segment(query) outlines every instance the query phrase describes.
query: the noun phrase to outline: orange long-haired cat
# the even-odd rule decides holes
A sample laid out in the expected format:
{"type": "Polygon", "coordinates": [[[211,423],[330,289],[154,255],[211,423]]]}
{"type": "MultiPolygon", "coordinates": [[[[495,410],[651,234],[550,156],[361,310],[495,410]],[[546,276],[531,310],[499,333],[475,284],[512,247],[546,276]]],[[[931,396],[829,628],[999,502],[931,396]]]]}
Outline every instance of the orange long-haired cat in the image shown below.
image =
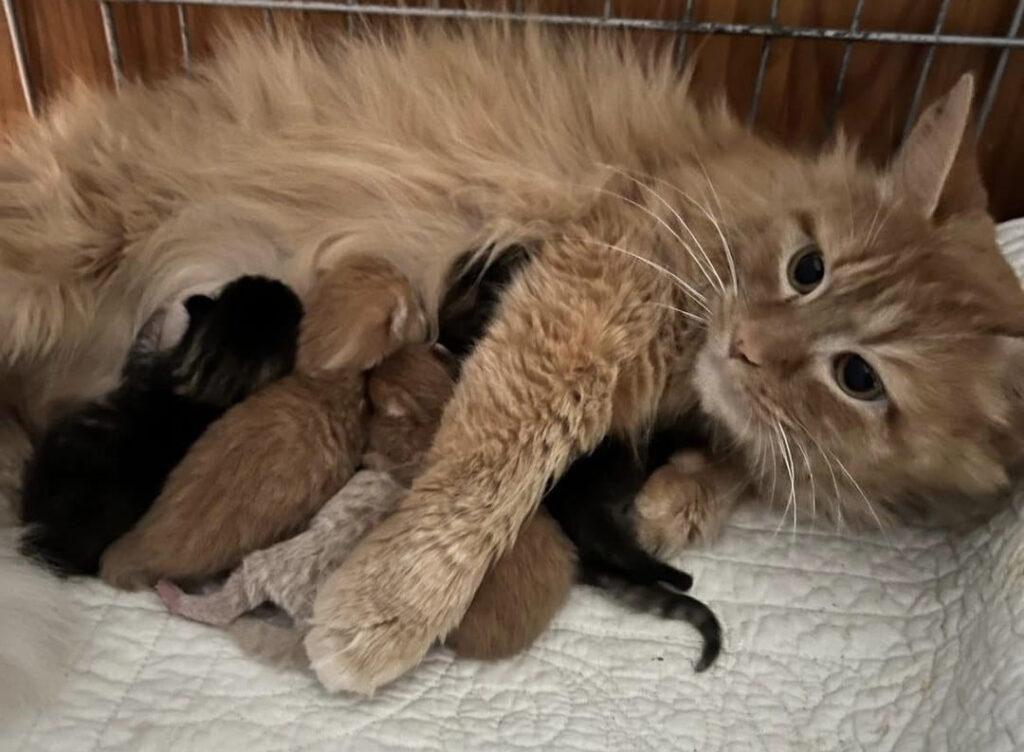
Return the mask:
{"type": "Polygon", "coordinates": [[[966,130],[974,83],[968,77],[926,111],[892,163],[883,171],[861,164],[844,140],[816,155],[793,153],[757,137],[721,109],[697,109],[667,56],[651,58],[610,37],[491,27],[446,29],[314,46],[291,34],[239,37],[193,78],[76,97],[15,139],[0,163],[0,351],[6,396],[30,424],[42,424],[64,404],[106,391],[137,328],[152,311],[190,289],[245,273],[273,273],[303,292],[315,272],[354,252],[382,253],[413,282],[430,311],[436,309],[451,262],[463,250],[533,242],[535,257],[504,294],[494,323],[467,362],[426,464],[398,511],[363,541],[320,592],[307,647],[328,687],[370,691],[410,668],[460,620],[492,561],[511,546],[551,480],[608,434],[639,437],[653,425],[698,410],[740,451],[728,468],[712,455],[672,465],[685,494],[639,500],[639,534],[665,550],[713,529],[734,496],[714,493],[724,472],[793,510],[876,524],[924,508],[959,524],[990,512],[1021,456],[1024,293],[998,251],[966,130]]]}

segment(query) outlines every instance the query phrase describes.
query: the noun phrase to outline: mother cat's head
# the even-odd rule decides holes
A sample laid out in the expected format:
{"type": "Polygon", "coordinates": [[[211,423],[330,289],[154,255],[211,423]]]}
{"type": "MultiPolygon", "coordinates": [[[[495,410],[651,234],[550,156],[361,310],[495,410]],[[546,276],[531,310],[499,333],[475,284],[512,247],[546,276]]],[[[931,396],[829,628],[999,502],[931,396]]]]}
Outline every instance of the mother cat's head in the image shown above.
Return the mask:
{"type": "Polygon", "coordinates": [[[812,505],[837,517],[859,517],[870,522],[920,508],[935,510],[955,525],[987,513],[1024,455],[1024,294],[1014,273],[998,251],[967,129],[973,81],[966,76],[947,96],[927,110],[889,168],[882,173],[856,164],[850,150],[842,146],[815,160],[793,159],[762,143],[707,165],[708,177],[718,190],[714,199],[735,261],[737,286],[733,288],[722,253],[717,264],[725,283],[713,298],[707,339],[698,357],[695,380],[703,407],[742,448],[763,490],[785,503],[795,496],[806,515],[812,505]]]}

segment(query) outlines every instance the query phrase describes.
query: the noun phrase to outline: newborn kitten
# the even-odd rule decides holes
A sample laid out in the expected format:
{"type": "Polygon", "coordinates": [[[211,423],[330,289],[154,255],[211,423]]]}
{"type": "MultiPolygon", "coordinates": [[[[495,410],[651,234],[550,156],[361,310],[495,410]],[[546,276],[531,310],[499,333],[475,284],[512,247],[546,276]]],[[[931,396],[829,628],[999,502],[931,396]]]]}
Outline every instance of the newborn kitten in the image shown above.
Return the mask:
{"type": "Polygon", "coordinates": [[[360,539],[396,506],[406,489],[405,482],[418,468],[420,456],[428,449],[441,414],[453,388],[450,359],[427,345],[410,345],[385,360],[368,378],[371,412],[367,451],[377,469],[361,469],[324,505],[303,533],[268,548],[249,554],[218,591],[203,595],[188,595],[166,580],[158,583],[157,590],[172,612],[203,623],[226,625],[263,603],[270,602],[284,610],[302,632],[306,630],[319,581],[335,569],[360,539]]]}
{"type": "Polygon", "coordinates": [[[632,515],[635,500],[653,470],[666,463],[679,445],[679,439],[674,431],[660,431],[653,436],[642,457],[635,447],[622,439],[609,437],[588,455],[576,461],[546,496],[543,503],[577,548],[579,560],[579,580],[614,592],[635,608],[691,623],[700,633],[705,644],[694,670],[703,671],[713,663],[721,650],[721,626],[712,611],[702,602],[683,593],[692,585],[692,576],[655,558],[641,547],[632,515]]]}
{"type": "MultiPolygon", "coordinates": [[[[408,281],[387,262],[367,257],[352,257],[320,276],[315,284],[302,321],[295,372],[230,410],[201,437],[170,475],[160,496],[134,528],[103,555],[101,574],[109,584],[128,589],[150,586],[158,579],[203,579],[238,565],[247,553],[279,541],[302,527],[352,475],[362,454],[365,437],[365,385],[362,371],[407,342],[422,339],[426,328],[421,308],[408,281]]],[[[260,329],[252,328],[244,336],[259,336],[260,329]]]]}
{"type": "Polygon", "coordinates": [[[144,327],[124,368],[122,384],[109,395],[58,420],[43,437],[25,471],[21,515],[29,529],[23,541],[22,552],[39,558],[63,574],[96,574],[101,553],[136,522],[154,502],[169,473],[204,430],[232,404],[293,369],[302,307],[296,295],[282,283],[259,277],[243,277],[227,285],[217,299],[194,295],[185,302],[190,321],[181,342],[168,353],[152,353],[162,320],[159,314],[144,327]]]}
{"type": "MultiPolygon", "coordinates": [[[[235,623],[230,631],[245,651],[275,665],[309,665],[301,645],[319,582],[336,568],[358,541],[395,507],[418,470],[453,388],[457,361],[426,345],[411,345],[390,356],[368,376],[368,391],[371,408],[364,467],[320,509],[304,533],[247,556],[217,592],[191,596],[166,579],[157,584],[157,592],[173,613],[204,623],[225,626],[267,601],[279,607],[292,618],[298,630],[286,629],[254,618],[235,623]]],[[[446,641],[461,655],[507,655],[528,644],[565,598],[544,602],[550,592],[567,592],[572,580],[572,550],[554,521],[543,511],[527,525],[533,532],[496,564],[460,625],[446,641]],[[521,618],[496,630],[491,627],[492,613],[519,603],[521,618]],[[549,587],[563,574],[564,587],[549,587]]]]}

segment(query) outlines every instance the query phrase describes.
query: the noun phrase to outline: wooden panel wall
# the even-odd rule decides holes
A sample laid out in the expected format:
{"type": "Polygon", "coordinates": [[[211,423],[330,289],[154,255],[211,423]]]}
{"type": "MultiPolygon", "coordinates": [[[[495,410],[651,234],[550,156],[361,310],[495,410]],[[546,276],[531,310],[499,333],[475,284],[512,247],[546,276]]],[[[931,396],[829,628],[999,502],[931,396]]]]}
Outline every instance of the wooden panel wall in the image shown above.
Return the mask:
{"type": "MultiPolygon", "coordinates": [[[[270,24],[287,16],[301,19],[311,33],[358,30],[360,23],[340,14],[192,7],[180,11],[175,5],[113,3],[110,7],[121,50],[123,70],[128,78],[154,79],[180,71],[186,59],[178,12],[185,13],[192,60],[200,60],[215,49],[218,29],[233,23],[270,24]]],[[[93,85],[112,85],[113,78],[107,52],[100,8],[96,0],[13,0],[20,23],[35,100],[41,106],[79,79],[93,85]]],[[[760,101],[754,114],[758,126],[786,143],[815,145],[825,139],[837,77],[846,43],[805,40],[773,40],[760,101]]],[[[843,98],[837,120],[860,139],[867,155],[883,161],[899,142],[918,77],[928,50],[926,46],[861,43],[852,45],[843,98]]],[[[1011,53],[995,107],[981,138],[980,150],[995,212],[1001,217],[1024,215],[1024,192],[1017,187],[1024,168],[1024,71],[1024,51],[1011,53]]],[[[748,115],[764,42],[760,38],[704,37],[686,39],[687,56],[697,55],[696,90],[704,97],[723,90],[739,113],[748,115]]],[[[924,101],[948,88],[964,70],[974,70],[979,78],[979,101],[1000,54],[996,49],[940,47],[935,53],[924,101]]],[[[931,32],[942,0],[866,0],[861,28],[931,32]]],[[[1016,0],[953,0],[944,27],[945,32],[1002,36],[1008,30],[1016,0]]],[[[857,0],[780,0],[777,21],[785,25],[849,27],[857,0]]],[[[14,129],[27,112],[5,20],[0,46],[0,129],[14,129]]],[[[770,20],[772,0],[695,0],[693,20],[763,23],[770,20]]],[[[676,19],[685,11],[686,0],[613,0],[612,13],[625,16],[676,19]]],[[[605,0],[533,0],[542,11],[601,15],[605,0]]],[[[637,33],[646,42],[667,41],[665,33],[637,33]]],[[[475,0],[472,7],[502,7],[504,0],[475,0]]],[[[465,6],[460,0],[439,0],[442,6],[465,6]]],[[[406,5],[424,4],[429,0],[407,0],[406,5]]],[[[388,24],[378,17],[369,24],[388,24]]]]}

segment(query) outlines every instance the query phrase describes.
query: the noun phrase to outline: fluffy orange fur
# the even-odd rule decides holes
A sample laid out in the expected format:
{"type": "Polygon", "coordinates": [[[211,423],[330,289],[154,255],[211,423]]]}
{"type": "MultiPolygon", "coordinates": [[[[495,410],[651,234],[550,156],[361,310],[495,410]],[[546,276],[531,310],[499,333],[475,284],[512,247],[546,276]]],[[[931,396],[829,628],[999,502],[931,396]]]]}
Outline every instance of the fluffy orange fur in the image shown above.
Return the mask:
{"type": "MultiPolygon", "coordinates": [[[[702,112],[692,104],[668,57],[647,58],[608,37],[476,27],[428,31],[314,47],[287,33],[277,41],[241,36],[194,78],[110,95],[84,94],[16,141],[0,165],[0,288],[5,386],[24,413],[38,423],[61,401],[93,396],[108,385],[141,320],[184,290],[244,271],[276,273],[306,291],[316,271],[359,251],[384,255],[410,278],[432,316],[453,258],[466,249],[532,243],[536,257],[509,289],[493,328],[468,362],[423,471],[397,513],[368,537],[321,591],[307,645],[326,687],[370,691],[407,670],[460,621],[489,567],[512,544],[550,480],[609,432],[637,437],[653,423],[701,409],[725,442],[738,444],[746,481],[765,497],[805,514],[821,511],[874,524],[923,506],[959,523],[991,510],[1020,456],[1023,294],[999,253],[965,132],[972,86],[969,79],[926,113],[890,169],[863,166],[843,141],[819,155],[794,154],[758,138],[720,109],[702,112]],[[853,350],[869,359],[887,388],[885,401],[857,403],[835,385],[831,365],[837,353],[853,350]],[[821,246],[828,272],[819,290],[801,298],[786,286],[786,268],[796,250],[812,240],[821,246]],[[730,357],[737,333],[760,360],[755,370],[730,357]]],[[[711,519],[697,510],[667,510],[673,520],[711,519]]]]}

